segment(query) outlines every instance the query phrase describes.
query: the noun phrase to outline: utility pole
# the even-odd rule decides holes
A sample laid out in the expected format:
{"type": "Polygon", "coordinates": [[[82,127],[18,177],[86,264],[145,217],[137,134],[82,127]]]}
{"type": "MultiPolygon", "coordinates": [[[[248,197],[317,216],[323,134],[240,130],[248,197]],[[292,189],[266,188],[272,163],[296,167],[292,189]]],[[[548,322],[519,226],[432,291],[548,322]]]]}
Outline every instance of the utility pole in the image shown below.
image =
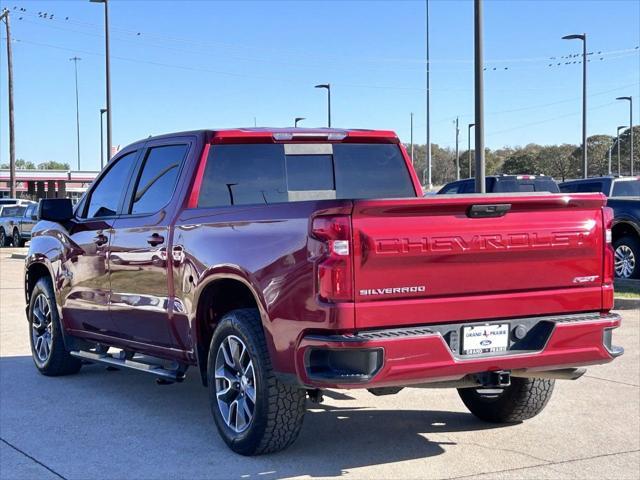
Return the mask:
{"type": "Polygon", "coordinates": [[[410,154],[412,165],[414,165],[414,139],[413,135],[414,131],[413,130],[413,119],[414,115],[412,111],[410,114],[410,154]]]}
{"type": "Polygon", "coordinates": [[[582,89],[582,152],[583,174],[583,178],[588,178],[587,128],[587,46],[586,48],[587,40],[587,36],[585,32],[584,34],[574,34],[561,37],[566,40],[577,39],[582,41],[583,45],[582,64],[583,62],[582,89]]]}
{"type": "Polygon", "coordinates": [[[104,5],[105,42],[105,65],[106,89],[107,131],[107,161],[111,158],[112,144],[112,120],[111,97],[110,68],[110,58],[109,35],[108,4],[108,0],[90,0],[90,2],[97,3],[103,3],[104,5]]]}
{"type": "Polygon", "coordinates": [[[81,169],[80,154],[80,134],[79,130],[80,126],[79,117],[79,106],[78,83],[78,77],[77,62],[82,58],[75,56],[69,59],[74,62],[75,74],[75,85],[76,107],[76,112],[77,134],[77,153],[78,171],[82,170],[81,169]]]}
{"type": "Polygon", "coordinates": [[[615,142],[612,142],[612,143],[608,150],[608,175],[611,175],[612,173],[612,152],[615,142]]]}
{"type": "Polygon", "coordinates": [[[102,108],[104,109],[100,109],[100,157],[101,171],[104,167],[104,143],[103,122],[103,114],[107,111],[106,108],[102,108]]]}
{"type": "Polygon", "coordinates": [[[620,146],[620,130],[621,130],[627,127],[623,125],[624,126],[619,126],[618,125],[616,134],[617,156],[618,167],[617,172],[620,177],[621,174],[621,167],[620,146]]]}
{"type": "Polygon", "coordinates": [[[455,126],[456,124],[456,155],[455,153],[456,159],[456,180],[460,180],[460,169],[459,148],[459,119],[460,118],[456,117],[455,126]]]}
{"type": "Polygon", "coordinates": [[[431,189],[432,185],[432,159],[430,133],[430,62],[429,17],[429,0],[426,0],[426,146],[425,144],[426,152],[427,189],[431,189]]]}
{"type": "Polygon", "coordinates": [[[9,10],[5,9],[0,16],[0,20],[4,20],[6,28],[7,54],[8,82],[8,103],[9,125],[9,155],[10,177],[9,185],[11,198],[16,198],[16,173],[15,144],[14,106],[13,85],[13,73],[12,50],[10,26],[9,10]]]}
{"type": "Polygon", "coordinates": [[[474,54],[475,72],[474,71],[475,94],[475,193],[486,193],[485,176],[484,128],[483,76],[483,44],[482,21],[482,0],[474,0],[474,54]]]}
{"type": "Polygon", "coordinates": [[[633,176],[634,174],[634,157],[633,150],[634,152],[633,135],[633,114],[632,116],[633,108],[633,101],[631,96],[626,96],[624,97],[617,97],[616,100],[625,100],[629,101],[629,114],[630,136],[630,175],[633,176]]]}
{"type": "Polygon", "coordinates": [[[470,136],[471,128],[475,126],[474,122],[469,124],[468,125],[468,178],[472,178],[472,166],[471,147],[471,138],[470,136]]]}

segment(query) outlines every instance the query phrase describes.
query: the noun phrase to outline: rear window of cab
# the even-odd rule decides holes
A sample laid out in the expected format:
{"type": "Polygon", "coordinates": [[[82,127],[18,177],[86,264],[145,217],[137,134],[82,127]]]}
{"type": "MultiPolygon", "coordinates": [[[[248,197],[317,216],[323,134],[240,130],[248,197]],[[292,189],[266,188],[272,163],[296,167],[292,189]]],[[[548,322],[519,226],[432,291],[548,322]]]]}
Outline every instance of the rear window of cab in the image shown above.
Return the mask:
{"type": "Polygon", "coordinates": [[[234,145],[215,145],[210,150],[200,190],[198,207],[218,207],[236,205],[265,204],[310,200],[382,198],[404,198],[417,196],[401,150],[396,144],[317,144],[313,145],[285,144],[238,144],[234,145]]]}

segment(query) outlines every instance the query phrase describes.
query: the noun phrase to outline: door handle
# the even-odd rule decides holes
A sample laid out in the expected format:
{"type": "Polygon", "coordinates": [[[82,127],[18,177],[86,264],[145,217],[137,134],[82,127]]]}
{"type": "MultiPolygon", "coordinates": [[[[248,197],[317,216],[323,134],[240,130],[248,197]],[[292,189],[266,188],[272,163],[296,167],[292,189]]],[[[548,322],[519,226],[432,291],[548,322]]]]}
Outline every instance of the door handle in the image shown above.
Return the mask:
{"type": "Polygon", "coordinates": [[[155,233],[148,237],[146,242],[152,246],[156,246],[164,242],[164,237],[157,233],[155,233]]]}
{"type": "Polygon", "coordinates": [[[93,242],[97,245],[100,246],[106,244],[108,241],[108,237],[102,234],[98,234],[93,238],[93,242]]]}

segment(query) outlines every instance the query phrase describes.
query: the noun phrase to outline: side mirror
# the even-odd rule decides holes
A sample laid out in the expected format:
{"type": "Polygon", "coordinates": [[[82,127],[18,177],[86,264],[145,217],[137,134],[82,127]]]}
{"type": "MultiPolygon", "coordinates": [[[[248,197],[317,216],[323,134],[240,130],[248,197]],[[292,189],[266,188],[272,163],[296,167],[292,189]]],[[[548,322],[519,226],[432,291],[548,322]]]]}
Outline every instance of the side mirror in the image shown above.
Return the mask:
{"type": "Polygon", "coordinates": [[[62,222],[67,221],[73,218],[73,209],[71,200],[66,198],[61,199],[44,199],[40,200],[38,210],[38,218],[42,220],[47,220],[55,222],[62,222]]]}

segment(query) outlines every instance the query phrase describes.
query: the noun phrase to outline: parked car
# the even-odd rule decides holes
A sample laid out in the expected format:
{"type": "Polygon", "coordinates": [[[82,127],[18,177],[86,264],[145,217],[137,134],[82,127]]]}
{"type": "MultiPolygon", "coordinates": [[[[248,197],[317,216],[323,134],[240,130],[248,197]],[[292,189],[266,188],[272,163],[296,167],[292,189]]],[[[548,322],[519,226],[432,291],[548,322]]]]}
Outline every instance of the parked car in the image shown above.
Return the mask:
{"type": "Polygon", "coordinates": [[[620,278],[640,278],[640,177],[621,177],[608,176],[604,177],[596,177],[565,182],[559,185],[561,191],[567,193],[596,192],[604,193],[608,198],[607,205],[613,209],[614,215],[614,220],[612,232],[615,252],[615,275],[620,278]]]}
{"type": "Polygon", "coordinates": [[[37,203],[30,200],[23,199],[9,198],[0,198],[0,205],[25,205],[34,204],[37,203]]]}
{"type": "Polygon", "coordinates": [[[559,184],[560,191],[566,193],[600,192],[604,194],[608,197],[640,197],[640,177],[629,177],[604,176],[602,177],[593,177],[585,179],[570,180],[559,184]]]}
{"type": "Polygon", "coordinates": [[[27,207],[23,206],[8,204],[10,205],[4,205],[1,213],[0,214],[0,246],[2,247],[11,245],[13,238],[13,231],[15,222],[17,218],[21,217],[26,209],[27,207]]]}
{"type": "Polygon", "coordinates": [[[23,206],[17,206],[7,209],[8,216],[2,218],[0,225],[0,238],[4,233],[5,239],[5,245],[10,240],[14,247],[23,247],[25,243],[31,239],[31,233],[32,229],[37,222],[38,205],[34,202],[23,206]]]}
{"type": "Polygon", "coordinates": [[[581,366],[610,362],[624,351],[612,343],[612,331],[620,325],[620,316],[609,311],[613,306],[613,250],[608,241],[612,214],[601,195],[565,196],[539,194],[422,197],[422,190],[408,156],[393,131],[298,129],[201,130],[149,138],[126,147],[111,160],[73,212],[70,200],[43,199],[25,265],[25,292],[33,361],[41,374],[53,376],[77,373],[85,361],[150,372],[164,383],[181,381],[193,366],[208,389],[212,414],[220,435],[233,451],[246,455],[278,451],[292,444],[301,429],[307,401],[320,402],[325,388],[366,389],[376,395],[395,394],[404,387],[455,387],[470,412],[488,422],[519,422],[540,414],[551,396],[555,379],[576,379],[585,372],[581,366]]]}
{"type": "MultiPolygon", "coordinates": [[[[501,175],[486,177],[486,193],[539,192],[559,193],[558,186],[552,177],[541,175],[501,175]]],[[[469,178],[467,179],[451,182],[443,186],[437,193],[440,194],[466,194],[475,193],[475,178],[469,178]]]]}

